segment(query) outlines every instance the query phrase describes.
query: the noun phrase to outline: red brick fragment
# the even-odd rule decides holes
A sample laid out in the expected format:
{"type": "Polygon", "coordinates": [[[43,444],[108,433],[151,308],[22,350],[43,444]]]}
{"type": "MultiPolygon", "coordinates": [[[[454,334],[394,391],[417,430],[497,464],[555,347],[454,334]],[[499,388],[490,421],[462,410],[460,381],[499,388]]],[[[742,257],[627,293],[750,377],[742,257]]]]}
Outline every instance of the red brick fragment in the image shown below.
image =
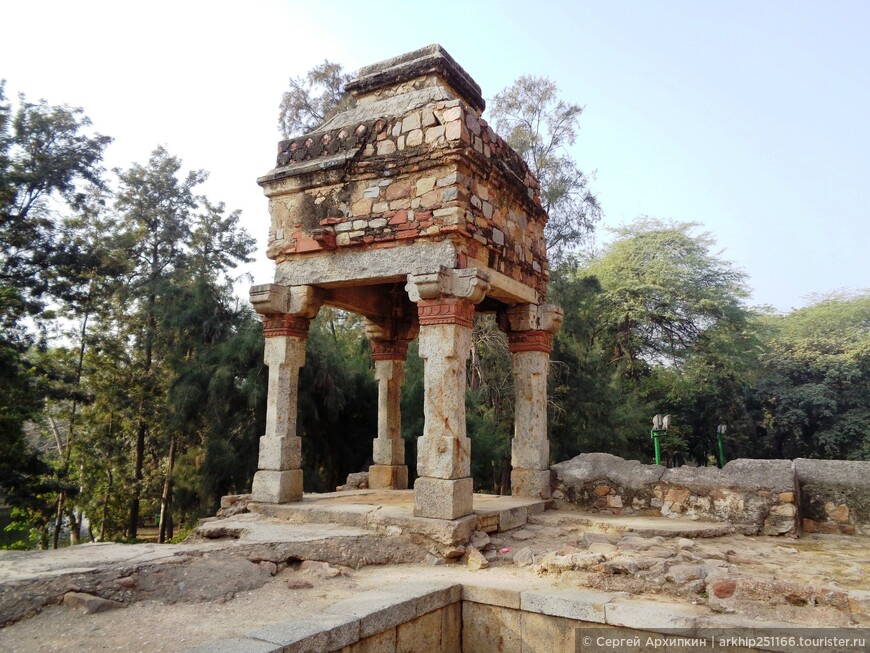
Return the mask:
{"type": "Polygon", "coordinates": [[[718,598],[723,599],[731,597],[735,592],[737,584],[735,580],[727,579],[729,580],[720,580],[713,583],[712,590],[715,597],[718,598]]]}

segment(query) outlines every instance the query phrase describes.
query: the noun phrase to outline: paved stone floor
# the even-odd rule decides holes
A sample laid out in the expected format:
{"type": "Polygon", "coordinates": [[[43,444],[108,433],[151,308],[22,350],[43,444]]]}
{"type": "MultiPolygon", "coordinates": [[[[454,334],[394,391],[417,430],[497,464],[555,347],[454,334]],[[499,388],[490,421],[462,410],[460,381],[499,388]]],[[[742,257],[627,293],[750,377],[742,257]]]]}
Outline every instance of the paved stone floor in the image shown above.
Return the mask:
{"type": "Polygon", "coordinates": [[[19,620],[0,630],[0,651],[77,651],[114,650],[184,651],[220,638],[234,637],[281,620],[299,619],[327,608],[334,602],[389,587],[451,581],[493,597],[520,592],[545,592],[556,601],[580,601],[606,593],[615,614],[633,600],[638,620],[655,607],[687,619],[730,619],[735,622],[870,628],[870,542],[867,538],[832,535],[811,535],[798,538],[751,536],[730,532],[727,525],[677,519],[591,515],[571,510],[534,511],[507,498],[476,496],[475,510],[511,517],[510,510],[525,509],[523,524],[497,532],[474,532],[469,546],[443,543],[411,528],[409,493],[363,491],[306,498],[301,514],[307,521],[286,521],[251,512],[203,522],[198,535],[181,545],[92,544],[48,552],[0,552],[0,621],[19,620]],[[122,603],[127,609],[83,615],[79,608],[58,604],[66,592],[84,592],[122,603]],[[313,517],[338,514],[364,525],[314,522],[313,517]]]}

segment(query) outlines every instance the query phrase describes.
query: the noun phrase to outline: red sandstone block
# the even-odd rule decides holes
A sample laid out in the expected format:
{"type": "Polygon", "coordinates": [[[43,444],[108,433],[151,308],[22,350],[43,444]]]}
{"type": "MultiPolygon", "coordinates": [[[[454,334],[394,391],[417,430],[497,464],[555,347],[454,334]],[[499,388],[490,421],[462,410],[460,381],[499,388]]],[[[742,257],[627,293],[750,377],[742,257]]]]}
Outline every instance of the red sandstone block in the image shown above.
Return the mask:
{"type": "Polygon", "coordinates": [[[460,226],[456,225],[449,225],[441,228],[441,233],[449,234],[456,233],[463,236],[467,238],[472,238],[471,234],[460,226]]]}
{"type": "Polygon", "coordinates": [[[412,231],[403,231],[396,234],[396,240],[406,239],[410,239],[415,238],[419,236],[419,230],[414,230],[412,231]]]}
{"type": "Polygon", "coordinates": [[[396,182],[387,187],[385,194],[385,198],[389,201],[403,198],[407,198],[411,196],[412,188],[410,182],[396,182]]]}
{"type": "Polygon", "coordinates": [[[713,583],[713,593],[716,597],[721,599],[730,598],[735,592],[737,584],[735,580],[730,579],[726,580],[721,580],[713,583]]]}
{"type": "Polygon", "coordinates": [[[296,253],[301,253],[319,251],[323,249],[322,245],[313,239],[309,238],[301,238],[296,241],[296,247],[295,249],[296,253]]]}
{"type": "MultiPolygon", "coordinates": [[[[391,218],[389,222],[390,225],[400,225],[407,222],[407,211],[403,210],[395,213],[394,217],[391,218]]],[[[385,213],[384,217],[387,217],[385,213]]]]}

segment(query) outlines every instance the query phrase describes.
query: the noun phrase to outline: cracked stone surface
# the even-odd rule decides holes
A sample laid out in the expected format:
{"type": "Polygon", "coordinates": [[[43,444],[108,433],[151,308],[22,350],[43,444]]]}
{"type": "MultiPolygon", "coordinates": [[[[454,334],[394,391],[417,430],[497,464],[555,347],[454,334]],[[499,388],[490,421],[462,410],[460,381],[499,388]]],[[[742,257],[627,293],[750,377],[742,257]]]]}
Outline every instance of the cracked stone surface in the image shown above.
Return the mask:
{"type": "Polygon", "coordinates": [[[694,521],[589,515],[560,509],[530,516],[523,528],[479,536],[472,541],[489,564],[469,571],[462,550],[402,534],[400,529],[379,533],[357,526],[287,523],[248,513],[204,523],[198,539],[182,545],[85,545],[54,552],[0,552],[0,614],[24,617],[0,630],[0,650],[14,652],[113,650],[184,651],[221,638],[233,638],[280,621],[318,614],[337,602],[354,599],[369,591],[382,596],[384,587],[414,585],[441,579],[463,584],[467,597],[523,591],[529,606],[545,600],[571,607],[571,596],[591,593],[609,597],[607,607],[614,620],[653,618],[651,610],[667,603],[668,612],[692,620],[725,618],[753,624],[763,620],[817,626],[870,626],[870,549],[865,538],[836,535],[814,535],[792,538],[719,534],[694,521]],[[81,592],[127,605],[125,609],[85,615],[61,602],[67,592],[81,592]],[[425,562],[426,557],[441,561],[437,566],[425,562]]]}

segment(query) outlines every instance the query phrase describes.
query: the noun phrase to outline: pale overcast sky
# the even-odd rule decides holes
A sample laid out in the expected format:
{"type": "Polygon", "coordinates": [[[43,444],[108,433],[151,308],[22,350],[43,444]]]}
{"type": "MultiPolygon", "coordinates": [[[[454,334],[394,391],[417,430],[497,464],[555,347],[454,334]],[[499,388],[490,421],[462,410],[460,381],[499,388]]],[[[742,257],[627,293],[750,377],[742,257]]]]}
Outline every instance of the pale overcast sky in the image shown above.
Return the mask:
{"type": "MultiPolygon", "coordinates": [[[[147,3],[30,1],[4,3],[0,59],[0,78],[7,79],[7,93],[83,107],[99,131],[116,138],[106,157],[108,168],[144,161],[159,143],[192,167],[211,171],[205,194],[243,211],[245,224],[259,242],[258,263],[249,267],[258,283],[271,281],[271,264],[263,255],[268,222],[266,201],[254,180],[274,165],[278,102],[290,76],[299,76],[327,57],[351,70],[438,41],[476,79],[488,99],[521,74],[547,75],[559,85],[566,99],[585,105],[580,140],[572,151],[585,170],[597,170],[596,187],[607,214],[604,226],[627,223],[640,214],[701,224],[716,237],[724,255],[748,273],[754,302],[786,310],[806,304],[809,294],[870,287],[868,191],[870,174],[870,3],[863,0],[825,2],[734,0],[726,2],[575,0],[571,2],[303,2],[279,0],[237,2],[152,1],[147,3]]],[[[609,236],[601,227],[599,242],[609,236]]]]}

